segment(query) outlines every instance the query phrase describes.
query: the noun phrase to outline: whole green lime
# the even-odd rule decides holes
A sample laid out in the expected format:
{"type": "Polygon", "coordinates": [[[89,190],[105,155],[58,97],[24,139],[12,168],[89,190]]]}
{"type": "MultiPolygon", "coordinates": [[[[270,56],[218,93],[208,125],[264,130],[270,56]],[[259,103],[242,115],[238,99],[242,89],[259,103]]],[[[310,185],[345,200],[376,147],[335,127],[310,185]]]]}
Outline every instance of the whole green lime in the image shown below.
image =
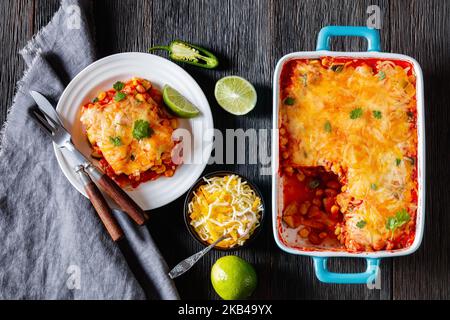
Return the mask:
{"type": "Polygon", "coordinates": [[[211,269],[211,281],[215,290],[220,297],[225,300],[233,300],[244,299],[250,296],[256,288],[257,282],[257,276],[255,270],[251,264],[239,257],[230,255],[218,259],[211,269]]]}

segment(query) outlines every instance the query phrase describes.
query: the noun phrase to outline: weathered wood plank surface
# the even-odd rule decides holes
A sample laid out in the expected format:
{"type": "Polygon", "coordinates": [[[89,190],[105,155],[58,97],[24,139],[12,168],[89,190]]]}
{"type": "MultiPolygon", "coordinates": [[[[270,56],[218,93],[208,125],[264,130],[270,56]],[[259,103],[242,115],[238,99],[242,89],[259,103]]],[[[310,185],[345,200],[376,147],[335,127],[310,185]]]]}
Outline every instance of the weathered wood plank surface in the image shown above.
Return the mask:
{"type": "MultiPolygon", "coordinates": [[[[168,1],[120,0],[95,0],[94,5],[97,44],[99,56],[128,51],[144,51],[151,45],[168,43],[172,39],[178,38],[205,46],[219,54],[222,64],[218,71],[201,70],[187,66],[186,70],[197,80],[207,95],[213,111],[216,128],[223,130],[230,128],[270,128],[272,113],[272,74],[277,60],[289,52],[314,50],[318,31],[324,25],[364,25],[368,16],[366,12],[367,6],[375,4],[381,8],[383,19],[381,32],[383,51],[403,53],[416,57],[423,68],[426,87],[427,151],[427,224],[424,243],[417,253],[409,257],[383,260],[381,290],[370,290],[362,286],[324,285],[315,278],[310,258],[287,255],[280,251],[274,243],[270,218],[270,176],[261,175],[258,165],[213,165],[208,167],[207,172],[224,169],[240,172],[259,185],[265,196],[267,214],[263,232],[255,243],[236,253],[255,265],[260,279],[254,298],[293,299],[399,299],[450,298],[449,257],[449,237],[445,231],[450,227],[450,217],[446,210],[450,205],[449,189],[450,169],[446,164],[449,159],[449,92],[446,88],[450,82],[447,61],[450,61],[450,1],[365,1],[226,0],[168,1]],[[256,110],[244,117],[234,117],[223,111],[214,100],[213,90],[215,81],[224,76],[234,74],[243,76],[255,84],[258,92],[258,104],[256,110]]],[[[48,22],[58,7],[58,0],[8,0],[0,3],[1,12],[8,12],[1,21],[2,65],[1,81],[3,97],[0,107],[0,123],[4,122],[15,91],[15,84],[24,70],[24,65],[17,52],[36,31],[48,22]]],[[[182,218],[182,198],[155,212],[149,225],[154,238],[170,266],[201,248],[188,234],[182,218]]],[[[208,279],[211,266],[223,253],[213,252],[176,282],[182,297],[192,299],[217,299],[208,279]]],[[[334,259],[331,264],[332,269],[342,272],[354,272],[364,268],[364,264],[358,260],[334,259]]],[[[365,50],[365,43],[357,39],[339,39],[332,42],[334,50],[365,50]]],[[[248,152],[257,152],[254,146],[248,152]]]]}
{"type": "Polygon", "coordinates": [[[426,141],[427,184],[426,201],[426,224],[424,240],[420,249],[414,255],[394,260],[393,288],[395,299],[418,299],[437,298],[450,299],[450,237],[448,233],[450,226],[450,215],[448,211],[450,204],[449,184],[450,180],[450,167],[447,163],[450,159],[450,134],[449,129],[450,117],[449,98],[450,69],[449,65],[450,57],[450,1],[415,1],[407,4],[391,2],[391,47],[393,51],[409,55],[417,59],[423,69],[425,89],[426,141]]]}

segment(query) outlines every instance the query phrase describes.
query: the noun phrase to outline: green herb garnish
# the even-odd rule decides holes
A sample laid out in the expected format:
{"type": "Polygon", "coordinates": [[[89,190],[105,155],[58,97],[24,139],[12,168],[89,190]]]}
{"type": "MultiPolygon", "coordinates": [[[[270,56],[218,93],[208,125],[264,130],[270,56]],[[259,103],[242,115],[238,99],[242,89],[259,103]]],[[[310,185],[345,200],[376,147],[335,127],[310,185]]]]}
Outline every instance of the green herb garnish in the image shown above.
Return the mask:
{"type": "Polygon", "coordinates": [[[384,80],[386,77],[386,75],[384,71],[380,71],[378,74],[379,80],[384,80]]]}
{"type": "Polygon", "coordinates": [[[97,103],[99,101],[98,97],[97,97],[93,99],[92,102],[93,103],[97,103]]]}
{"type": "Polygon", "coordinates": [[[386,228],[391,231],[393,231],[399,228],[405,224],[410,221],[410,216],[406,210],[407,209],[402,209],[395,214],[395,216],[390,217],[387,219],[386,228]]]}
{"type": "Polygon", "coordinates": [[[373,190],[377,190],[378,188],[376,184],[374,183],[371,184],[371,189],[373,190]]]}
{"type": "Polygon", "coordinates": [[[324,125],[324,130],[329,133],[331,133],[332,129],[332,127],[330,121],[327,120],[324,125]]]}
{"type": "Polygon", "coordinates": [[[110,137],[110,142],[115,146],[120,146],[122,145],[121,138],[119,137],[110,137]]]}
{"type": "Polygon", "coordinates": [[[400,158],[396,158],[395,162],[397,167],[398,166],[401,164],[401,159],[400,158]]]}
{"type": "Polygon", "coordinates": [[[138,140],[140,140],[149,137],[153,134],[153,131],[150,126],[148,121],[143,120],[136,120],[134,124],[133,132],[132,133],[134,138],[138,140]]]}
{"type": "Polygon", "coordinates": [[[132,153],[130,157],[131,161],[135,161],[135,155],[133,154],[132,153]]]}
{"type": "Polygon", "coordinates": [[[342,64],[335,64],[331,66],[330,69],[335,72],[338,73],[342,72],[344,68],[344,65],[342,64]]]}
{"type": "Polygon", "coordinates": [[[284,100],[284,104],[287,105],[294,105],[295,101],[295,99],[291,97],[288,97],[284,100]]]}
{"type": "Polygon", "coordinates": [[[382,117],[382,112],[377,110],[374,110],[373,113],[374,118],[379,119],[383,118],[382,117]]]}
{"type": "Polygon", "coordinates": [[[361,221],[357,222],[356,226],[361,229],[365,227],[367,223],[367,222],[363,220],[359,220],[361,221]]]}
{"type": "Polygon", "coordinates": [[[353,109],[350,113],[350,118],[352,119],[356,119],[361,117],[363,113],[363,112],[362,108],[355,108],[357,109],[353,109]]]}
{"type": "Polygon", "coordinates": [[[309,182],[309,187],[310,189],[314,189],[318,187],[319,187],[320,183],[320,181],[318,179],[314,179],[309,182]]]}
{"type": "Polygon", "coordinates": [[[114,98],[115,101],[118,102],[119,102],[125,99],[128,96],[125,93],[121,92],[117,92],[114,98]]]}
{"type": "Polygon", "coordinates": [[[113,86],[114,90],[119,91],[120,91],[124,88],[125,84],[123,82],[119,81],[117,81],[113,86]]]}

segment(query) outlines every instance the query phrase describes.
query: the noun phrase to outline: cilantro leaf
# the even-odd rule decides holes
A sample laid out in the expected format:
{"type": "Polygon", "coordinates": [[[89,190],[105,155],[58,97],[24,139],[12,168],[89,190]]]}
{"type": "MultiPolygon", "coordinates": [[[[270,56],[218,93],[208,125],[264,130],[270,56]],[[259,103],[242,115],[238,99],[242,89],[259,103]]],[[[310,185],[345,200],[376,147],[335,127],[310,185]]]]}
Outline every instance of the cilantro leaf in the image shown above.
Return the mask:
{"type": "Polygon", "coordinates": [[[395,214],[395,216],[392,216],[387,219],[386,228],[391,231],[394,231],[410,221],[410,216],[406,210],[407,209],[402,209],[395,214]]]}
{"type": "Polygon", "coordinates": [[[284,100],[284,104],[287,105],[294,105],[295,101],[295,99],[291,97],[288,97],[284,100]]]}
{"type": "Polygon", "coordinates": [[[92,102],[93,103],[97,103],[99,101],[98,97],[97,97],[93,99],[92,102]]]}
{"type": "Polygon", "coordinates": [[[119,102],[125,99],[128,96],[125,93],[121,92],[117,92],[114,98],[115,101],[118,102],[119,102]]]}
{"type": "Polygon", "coordinates": [[[373,113],[374,118],[379,119],[383,118],[382,117],[382,112],[377,110],[374,110],[373,113]]]}
{"type": "Polygon", "coordinates": [[[115,146],[120,146],[122,145],[121,138],[119,137],[110,137],[110,142],[115,146]]]}
{"type": "Polygon", "coordinates": [[[357,222],[356,226],[361,229],[365,227],[367,223],[367,222],[363,220],[359,220],[361,221],[357,222]]]}
{"type": "Polygon", "coordinates": [[[133,132],[132,133],[134,138],[138,140],[140,140],[149,137],[153,134],[153,131],[150,126],[148,121],[143,120],[136,120],[134,124],[133,132]]]}
{"type": "Polygon", "coordinates": [[[350,113],[350,117],[351,119],[355,119],[360,118],[363,114],[363,112],[362,108],[355,108],[357,109],[353,109],[350,113]]]}
{"type": "Polygon", "coordinates": [[[117,81],[113,86],[114,90],[119,91],[120,91],[124,88],[125,84],[123,82],[119,81],[117,81]]]}
{"type": "Polygon", "coordinates": [[[378,186],[374,183],[371,184],[371,189],[373,190],[377,190],[378,188],[378,186]]]}
{"type": "Polygon", "coordinates": [[[400,158],[396,158],[395,162],[397,167],[398,166],[401,164],[401,159],[400,158]]]}
{"type": "Polygon", "coordinates": [[[330,121],[327,120],[324,125],[324,130],[329,133],[331,133],[332,129],[332,127],[330,121]]]}
{"type": "Polygon", "coordinates": [[[379,80],[384,80],[386,77],[386,75],[384,71],[380,71],[378,74],[379,80]]]}

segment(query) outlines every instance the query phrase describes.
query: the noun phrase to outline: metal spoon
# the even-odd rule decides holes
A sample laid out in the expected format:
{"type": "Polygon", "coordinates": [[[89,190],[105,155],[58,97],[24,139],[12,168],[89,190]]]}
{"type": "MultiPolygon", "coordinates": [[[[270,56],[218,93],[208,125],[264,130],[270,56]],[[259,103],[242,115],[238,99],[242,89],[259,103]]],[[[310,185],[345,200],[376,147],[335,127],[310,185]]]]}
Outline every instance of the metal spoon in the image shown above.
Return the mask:
{"type": "Polygon", "coordinates": [[[228,235],[224,235],[207,247],[199,252],[189,257],[182,261],[173,268],[168,274],[171,279],[174,279],[178,277],[186,272],[190,269],[206,254],[219,243],[224,240],[227,236],[228,235]]]}

